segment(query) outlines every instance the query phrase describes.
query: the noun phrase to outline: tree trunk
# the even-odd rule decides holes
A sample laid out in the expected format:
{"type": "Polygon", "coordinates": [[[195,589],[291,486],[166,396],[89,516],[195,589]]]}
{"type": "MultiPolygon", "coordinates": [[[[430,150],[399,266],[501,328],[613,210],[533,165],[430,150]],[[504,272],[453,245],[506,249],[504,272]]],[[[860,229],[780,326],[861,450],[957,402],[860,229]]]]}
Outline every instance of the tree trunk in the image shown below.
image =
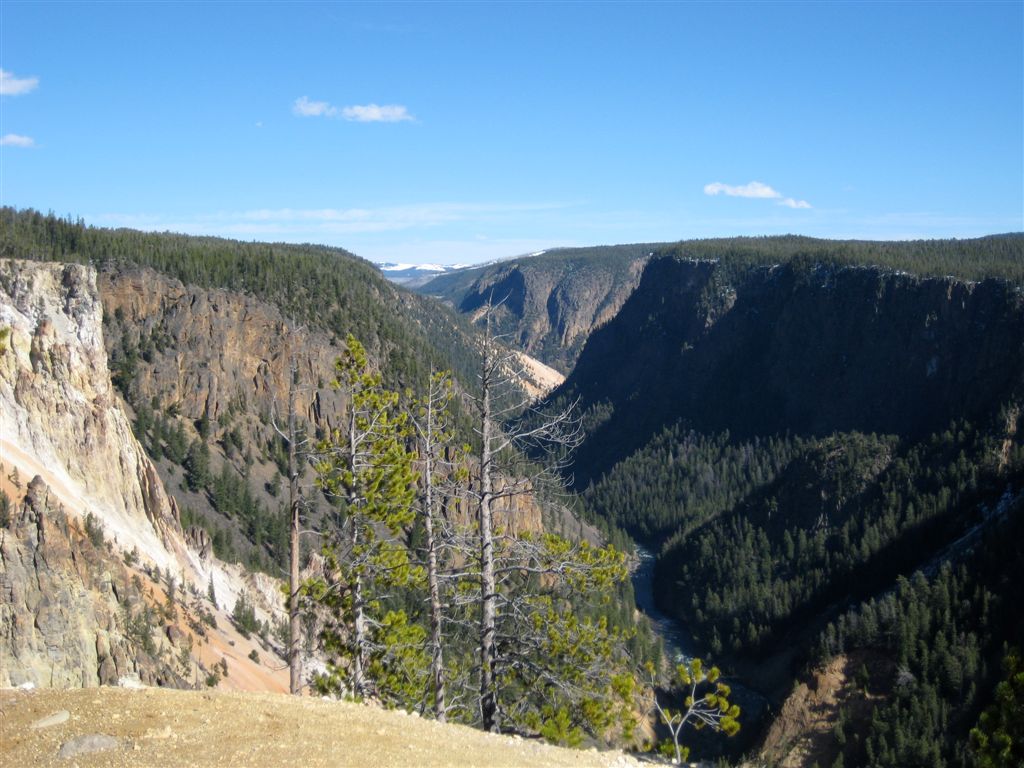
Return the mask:
{"type": "Polygon", "coordinates": [[[443,661],[442,612],[438,575],[436,545],[434,530],[433,466],[434,460],[433,410],[434,404],[432,394],[428,392],[424,452],[425,463],[424,470],[424,520],[427,543],[427,562],[431,615],[432,648],[431,671],[435,699],[434,706],[436,719],[442,722],[446,721],[445,686],[443,661]]]}
{"type": "Polygon", "coordinates": [[[296,438],[295,391],[297,367],[293,357],[289,370],[290,377],[288,411],[288,457],[290,536],[289,611],[289,645],[288,656],[290,671],[290,693],[296,695],[301,692],[302,682],[301,641],[301,622],[299,600],[299,565],[300,553],[299,540],[300,518],[300,505],[296,456],[296,438]]]}
{"type": "MultiPolygon", "coordinates": [[[[350,544],[354,567],[352,582],[353,633],[352,644],[353,651],[352,666],[352,679],[353,693],[360,698],[366,694],[364,676],[365,662],[366,628],[362,587],[361,568],[356,552],[359,542],[359,526],[357,520],[356,507],[358,503],[358,490],[354,487],[349,490],[349,504],[350,544]]],[[[351,474],[356,477],[358,449],[355,406],[352,402],[349,424],[349,457],[351,474]]]]}
{"type": "Polygon", "coordinates": [[[482,373],[481,435],[482,439],[481,460],[481,481],[479,515],[479,529],[481,564],[481,608],[480,641],[481,668],[480,679],[480,707],[483,730],[498,732],[497,704],[494,683],[496,611],[496,587],[495,582],[491,503],[492,499],[492,439],[491,388],[493,380],[495,357],[490,338],[487,338],[482,373]]]}

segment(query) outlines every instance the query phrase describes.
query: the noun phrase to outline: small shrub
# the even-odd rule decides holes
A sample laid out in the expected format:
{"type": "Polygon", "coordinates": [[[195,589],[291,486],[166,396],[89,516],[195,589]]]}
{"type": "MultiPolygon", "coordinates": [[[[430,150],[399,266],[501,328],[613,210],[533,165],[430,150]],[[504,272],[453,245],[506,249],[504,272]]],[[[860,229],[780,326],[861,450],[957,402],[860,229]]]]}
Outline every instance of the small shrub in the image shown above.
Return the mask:
{"type": "Polygon", "coordinates": [[[87,512],[85,519],[85,531],[90,541],[94,547],[101,547],[104,543],[104,535],[102,523],[99,520],[92,512],[87,512]]]}
{"type": "Polygon", "coordinates": [[[128,639],[136,646],[152,656],[156,653],[156,645],[152,633],[154,625],[154,618],[150,609],[146,607],[135,615],[131,615],[126,607],[125,612],[125,633],[128,639]]]}
{"type": "Polygon", "coordinates": [[[258,632],[260,625],[256,618],[254,606],[249,598],[247,593],[243,591],[236,602],[232,615],[235,625],[242,636],[249,640],[252,633],[258,632]]]}

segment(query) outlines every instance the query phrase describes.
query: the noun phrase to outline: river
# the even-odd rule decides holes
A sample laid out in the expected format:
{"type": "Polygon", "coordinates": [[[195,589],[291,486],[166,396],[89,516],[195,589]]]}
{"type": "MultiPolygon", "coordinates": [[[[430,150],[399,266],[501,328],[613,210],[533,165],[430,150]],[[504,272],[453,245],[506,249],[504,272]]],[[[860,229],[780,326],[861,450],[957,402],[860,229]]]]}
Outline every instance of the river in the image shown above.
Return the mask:
{"type": "MultiPolygon", "coordinates": [[[[636,605],[650,620],[657,635],[662,639],[666,653],[676,664],[697,655],[692,637],[678,621],[657,608],[654,597],[654,582],[655,556],[648,550],[638,545],[636,549],[639,562],[633,571],[631,577],[636,605]]],[[[742,751],[751,747],[767,710],[767,699],[760,693],[743,685],[733,677],[726,676],[722,680],[728,682],[732,690],[731,701],[741,706],[741,735],[736,739],[728,739],[723,736],[705,732],[699,736],[691,732],[688,736],[688,743],[699,746],[704,755],[727,755],[735,759],[742,751]]]]}
{"type": "Polygon", "coordinates": [[[654,593],[654,582],[655,555],[638,544],[636,550],[639,562],[632,574],[632,580],[636,605],[650,620],[656,633],[663,641],[666,653],[677,663],[694,655],[692,641],[688,634],[676,620],[659,610],[655,602],[654,593]]]}

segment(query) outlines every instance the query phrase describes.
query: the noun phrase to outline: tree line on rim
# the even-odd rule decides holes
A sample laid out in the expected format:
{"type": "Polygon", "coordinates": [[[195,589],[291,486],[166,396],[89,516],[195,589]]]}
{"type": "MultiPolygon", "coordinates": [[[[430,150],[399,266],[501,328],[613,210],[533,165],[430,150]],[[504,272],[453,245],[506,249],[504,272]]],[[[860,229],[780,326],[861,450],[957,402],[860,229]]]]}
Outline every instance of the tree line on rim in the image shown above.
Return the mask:
{"type": "Polygon", "coordinates": [[[288,445],[291,564],[288,590],[290,690],[297,694],[305,684],[301,664],[304,628],[316,625],[327,668],[310,679],[316,691],[425,712],[439,720],[469,723],[487,730],[537,734],[553,742],[578,746],[586,737],[607,743],[636,744],[640,716],[655,711],[670,728],[663,750],[677,760],[685,758],[680,735],[685,724],[736,733],[739,713],[716,669],[684,664],[674,671],[676,685],[687,687],[681,696],[657,692],[664,676],[656,665],[629,650],[634,629],[614,620],[613,596],[629,575],[624,552],[543,532],[513,531],[497,512],[501,502],[531,494],[558,481],[580,433],[572,407],[553,414],[535,411],[514,386],[513,358],[487,328],[479,374],[479,394],[472,398],[474,445],[458,443],[451,407],[457,395],[450,373],[434,373],[421,397],[389,391],[359,342],[349,335],[332,384],[347,393],[348,407],[344,422],[314,445],[302,440],[296,429],[295,399],[298,380],[293,366],[286,424],[276,426],[288,445]],[[332,501],[334,512],[321,534],[320,575],[302,579],[299,570],[304,497],[316,491],[332,501]],[[299,486],[299,467],[306,460],[315,470],[315,490],[299,486]]]}

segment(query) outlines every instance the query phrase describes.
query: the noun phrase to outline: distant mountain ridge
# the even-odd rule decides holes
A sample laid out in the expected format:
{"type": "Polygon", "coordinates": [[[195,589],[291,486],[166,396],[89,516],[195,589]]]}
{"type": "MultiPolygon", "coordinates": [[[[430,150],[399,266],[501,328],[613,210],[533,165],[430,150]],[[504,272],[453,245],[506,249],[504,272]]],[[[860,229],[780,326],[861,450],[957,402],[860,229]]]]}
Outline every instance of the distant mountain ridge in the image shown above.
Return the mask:
{"type": "Polygon", "coordinates": [[[378,268],[386,279],[394,283],[410,288],[418,287],[440,275],[468,268],[469,265],[461,264],[452,265],[432,264],[417,264],[382,262],[374,262],[374,266],[378,268]]]}
{"type": "Polygon", "coordinates": [[[437,298],[474,320],[480,320],[482,308],[489,302],[498,306],[492,317],[496,331],[531,355],[565,374],[571,369],[592,330],[611,319],[636,285],[644,263],[659,245],[638,244],[634,245],[551,249],[526,256],[451,272],[437,277],[417,288],[420,292],[437,298]]]}
{"type": "Polygon", "coordinates": [[[648,243],[580,248],[559,248],[443,274],[417,288],[422,293],[436,297],[472,319],[480,318],[480,308],[488,301],[503,303],[496,314],[497,329],[528,353],[566,374],[571,370],[593,331],[614,317],[639,281],[641,271],[650,257],[669,255],[722,262],[726,271],[798,261],[855,266],[878,266],[885,269],[935,277],[952,276],[970,280],[999,276],[1018,286],[1024,283],[1024,258],[1021,254],[1022,235],[1013,233],[965,240],[883,241],[829,240],[798,236],[720,238],[666,243],[648,243]]]}

